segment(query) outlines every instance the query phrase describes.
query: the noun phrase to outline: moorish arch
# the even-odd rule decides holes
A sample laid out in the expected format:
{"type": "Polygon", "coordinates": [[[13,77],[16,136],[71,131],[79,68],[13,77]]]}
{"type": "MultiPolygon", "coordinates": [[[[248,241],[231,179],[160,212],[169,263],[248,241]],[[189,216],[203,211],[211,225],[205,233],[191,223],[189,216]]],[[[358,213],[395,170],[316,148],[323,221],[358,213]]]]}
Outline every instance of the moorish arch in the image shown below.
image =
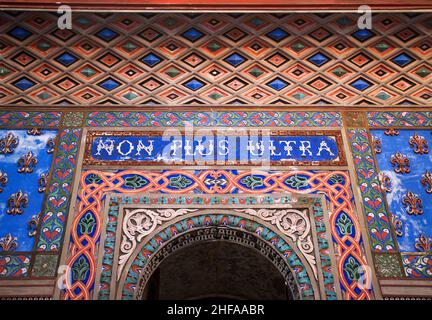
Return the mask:
{"type": "MultiPolygon", "coordinates": [[[[98,295],[93,289],[99,290],[98,275],[106,269],[115,269],[111,272],[100,277],[104,279],[100,292],[104,291],[105,298],[113,298],[111,292],[117,284],[112,280],[121,274],[126,278],[122,298],[132,299],[138,278],[139,263],[131,268],[127,278],[121,270],[145,237],[161,224],[192,211],[184,200],[177,210],[165,206],[166,212],[157,211],[150,214],[152,222],[149,227],[140,217],[139,228],[134,231],[147,229],[138,242],[130,232],[129,240],[121,244],[122,252],[113,245],[121,240],[115,239],[116,234],[120,234],[121,221],[110,227],[111,243],[104,249],[114,253],[118,260],[114,261],[111,256],[108,264],[101,265],[99,261],[105,261],[103,254],[103,246],[99,244],[104,225],[105,199],[108,193],[121,194],[128,197],[128,203],[139,199],[129,199],[132,196],[142,194],[154,194],[154,200],[144,199],[150,209],[154,209],[153,203],[173,203],[180,199],[164,199],[168,196],[189,197],[193,195],[200,197],[209,196],[218,201],[224,197],[239,196],[257,199],[273,198],[275,194],[294,195],[308,198],[322,195],[329,210],[324,210],[322,203],[317,209],[322,220],[326,212],[331,212],[328,218],[328,227],[323,229],[323,220],[317,222],[315,233],[319,236],[320,246],[316,241],[315,246],[328,262],[318,273],[313,261],[315,257],[311,255],[309,239],[300,237],[293,239],[291,231],[280,220],[280,212],[290,207],[282,204],[274,213],[276,218],[266,213],[267,205],[261,206],[259,210],[248,206],[240,205],[236,213],[243,213],[256,223],[257,216],[278,229],[274,235],[284,235],[295,243],[302,254],[296,256],[305,265],[309,264],[314,271],[307,274],[320,277],[321,287],[325,286],[325,294],[328,299],[337,297],[335,289],[338,281],[323,284],[323,279],[333,279],[331,268],[337,268],[340,285],[347,298],[369,298],[371,291],[364,287],[350,274],[343,273],[343,269],[353,267],[357,269],[364,263],[359,227],[351,201],[349,176],[344,171],[287,171],[283,172],[212,170],[205,170],[194,172],[186,170],[164,171],[166,172],[130,170],[107,172],[90,170],[83,173],[80,179],[81,188],[77,205],[77,212],[71,230],[71,240],[70,255],[67,262],[75,276],[69,289],[65,290],[65,299],[89,299],[98,295]],[[337,244],[335,248],[336,260],[328,255],[330,246],[320,247],[327,231],[337,244]],[[221,189],[216,182],[222,179],[227,182],[221,189]],[[338,263],[330,267],[329,263],[338,263]]],[[[158,240],[154,239],[149,252],[142,251],[141,255],[153,254],[163,242],[163,237],[158,240]]],[[[165,237],[171,238],[170,230],[165,230],[165,237]]],[[[117,216],[123,216],[117,206],[117,216]]],[[[365,273],[365,278],[369,278],[370,274],[365,273]]],[[[188,227],[182,224],[181,228],[188,227]]]]}
{"type": "MultiPolygon", "coordinates": [[[[156,269],[171,255],[180,250],[197,244],[215,241],[222,241],[243,246],[252,249],[268,260],[279,272],[289,289],[289,299],[320,299],[319,286],[314,272],[299,248],[292,240],[280,234],[276,228],[257,217],[252,217],[242,213],[233,211],[229,212],[218,210],[207,210],[207,212],[192,213],[179,217],[160,227],[143,239],[130,256],[121,275],[116,294],[116,299],[142,299],[147,284],[156,269]],[[158,244],[157,249],[150,253],[149,247],[158,244]]],[[[291,222],[298,221],[298,214],[294,209],[291,213],[291,222]]],[[[138,213],[140,209],[133,210],[138,213]]]]}

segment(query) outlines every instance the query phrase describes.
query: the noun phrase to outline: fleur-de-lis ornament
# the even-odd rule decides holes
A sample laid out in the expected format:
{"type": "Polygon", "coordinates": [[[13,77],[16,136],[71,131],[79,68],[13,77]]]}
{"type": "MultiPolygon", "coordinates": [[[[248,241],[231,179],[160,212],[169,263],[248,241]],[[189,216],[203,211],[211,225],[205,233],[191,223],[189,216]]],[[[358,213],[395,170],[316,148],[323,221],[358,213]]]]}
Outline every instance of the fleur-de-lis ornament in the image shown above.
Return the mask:
{"type": "Polygon", "coordinates": [[[404,155],[400,152],[396,152],[396,154],[392,155],[390,161],[391,165],[397,167],[393,170],[397,173],[403,174],[412,172],[411,171],[410,166],[410,162],[406,155],[404,155]]]}
{"type": "Polygon", "coordinates": [[[393,215],[392,218],[393,225],[395,232],[398,237],[402,237],[403,235],[403,223],[400,219],[393,215]]]}
{"type": "Polygon", "coordinates": [[[18,192],[11,195],[8,200],[7,203],[8,210],[6,212],[11,215],[19,215],[23,213],[25,211],[22,209],[26,208],[29,201],[28,199],[28,195],[19,190],[18,192]]]}
{"type": "Polygon", "coordinates": [[[379,176],[378,176],[381,183],[382,191],[383,189],[386,193],[390,193],[392,190],[392,182],[390,177],[383,173],[380,173],[379,176]]]}
{"type": "Polygon", "coordinates": [[[428,170],[422,175],[421,180],[421,184],[425,187],[425,191],[429,194],[432,194],[432,173],[428,170]]]}
{"type": "Polygon", "coordinates": [[[12,236],[11,232],[10,234],[9,232],[7,235],[1,238],[0,239],[0,251],[15,251],[17,247],[18,243],[17,242],[17,238],[12,236]]]}
{"type": "Polygon", "coordinates": [[[392,136],[396,136],[400,134],[401,133],[397,130],[393,128],[390,128],[384,131],[385,135],[392,136]]]}
{"type": "Polygon", "coordinates": [[[432,248],[432,241],[429,237],[428,239],[424,234],[421,234],[419,238],[416,240],[415,247],[418,251],[423,252],[427,252],[425,253],[431,252],[432,248]]]}
{"type": "Polygon", "coordinates": [[[416,133],[414,133],[414,135],[410,137],[409,143],[410,147],[414,149],[414,153],[419,154],[428,154],[429,150],[428,149],[428,143],[426,139],[422,136],[421,136],[416,133]]]}
{"type": "Polygon", "coordinates": [[[4,192],[2,187],[5,187],[6,186],[8,181],[8,177],[7,173],[0,170],[0,193],[4,192]]]}
{"type": "Polygon", "coordinates": [[[41,173],[38,179],[38,186],[39,184],[38,192],[41,193],[45,192],[48,178],[48,174],[46,173],[41,173]]]}
{"type": "Polygon", "coordinates": [[[28,135],[38,136],[41,135],[41,130],[38,128],[31,128],[33,129],[28,129],[27,132],[28,135]]]}
{"type": "Polygon", "coordinates": [[[375,137],[373,139],[375,153],[380,154],[382,151],[382,144],[380,139],[375,137]]]}
{"type": "Polygon", "coordinates": [[[37,228],[39,223],[40,218],[40,214],[38,215],[33,215],[31,219],[28,224],[29,228],[29,232],[28,233],[29,237],[33,237],[35,236],[37,232],[37,228]]]}
{"type": "Polygon", "coordinates": [[[54,151],[54,141],[53,139],[49,139],[47,142],[46,146],[47,150],[48,155],[49,154],[52,154],[54,151]]]}
{"type": "Polygon", "coordinates": [[[38,162],[36,158],[30,150],[28,153],[24,155],[19,159],[17,163],[18,167],[18,172],[21,173],[32,173],[34,168],[38,162]]]}
{"type": "Polygon", "coordinates": [[[423,205],[422,201],[419,197],[419,196],[410,191],[409,191],[403,196],[402,201],[402,203],[406,208],[407,213],[410,215],[422,215],[424,211],[423,209],[423,205]]]}
{"type": "Polygon", "coordinates": [[[15,148],[17,148],[19,141],[17,137],[15,137],[13,133],[9,132],[6,136],[1,139],[0,140],[0,154],[6,154],[4,155],[10,154],[14,152],[15,148]]]}

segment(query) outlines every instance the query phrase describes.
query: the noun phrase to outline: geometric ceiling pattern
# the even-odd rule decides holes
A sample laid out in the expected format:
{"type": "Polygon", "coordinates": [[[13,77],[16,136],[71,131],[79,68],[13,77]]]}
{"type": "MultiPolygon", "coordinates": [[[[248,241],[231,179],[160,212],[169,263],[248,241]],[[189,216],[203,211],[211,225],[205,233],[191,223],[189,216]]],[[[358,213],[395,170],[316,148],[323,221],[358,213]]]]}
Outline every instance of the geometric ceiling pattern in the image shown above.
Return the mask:
{"type": "Polygon", "coordinates": [[[432,101],[432,14],[374,14],[372,30],[357,30],[358,14],[174,14],[132,13],[122,14],[73,12],[73,30],[61,30],[57,28],[57,14],[45,12],[1,12],[0,20],[0,105],[200,105],[325,105],[342,106],[373,105],[384,106],[409,105],[428,106],[432,101]]]}

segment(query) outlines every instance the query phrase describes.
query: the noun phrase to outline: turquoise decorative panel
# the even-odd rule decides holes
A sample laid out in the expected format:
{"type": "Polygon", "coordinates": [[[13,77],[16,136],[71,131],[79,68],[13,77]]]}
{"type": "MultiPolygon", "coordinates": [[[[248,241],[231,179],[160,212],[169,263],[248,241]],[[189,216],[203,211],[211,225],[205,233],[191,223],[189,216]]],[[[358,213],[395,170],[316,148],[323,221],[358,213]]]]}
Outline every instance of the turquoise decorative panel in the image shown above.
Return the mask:
{"type": "Polygon", "coordinates": [[[49,130],[29,129],[31,130],[0,130],[0,251],[11,252],[15,251],[26,252],[33,250],[39,219],[43,204],[45,192],[49,178],[57,131],[49,130]]]}

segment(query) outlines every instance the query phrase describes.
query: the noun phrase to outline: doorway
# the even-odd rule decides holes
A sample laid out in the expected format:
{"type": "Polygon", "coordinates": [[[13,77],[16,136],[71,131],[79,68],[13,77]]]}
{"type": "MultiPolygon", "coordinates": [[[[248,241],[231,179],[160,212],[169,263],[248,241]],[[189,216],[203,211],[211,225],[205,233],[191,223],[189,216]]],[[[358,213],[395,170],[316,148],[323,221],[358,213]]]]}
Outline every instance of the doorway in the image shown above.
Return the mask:
{"type": "Polygon", "coordinates": [[[277,268],[263,255],[255,249],[233,242],[221,240],[202,242],[180,249],[167,256],[153,273],[144,290],[143,299],[156,300],[199,300],[206,299],[271,300],[292,300],[289,289],[284,278],[277,268]]]}

